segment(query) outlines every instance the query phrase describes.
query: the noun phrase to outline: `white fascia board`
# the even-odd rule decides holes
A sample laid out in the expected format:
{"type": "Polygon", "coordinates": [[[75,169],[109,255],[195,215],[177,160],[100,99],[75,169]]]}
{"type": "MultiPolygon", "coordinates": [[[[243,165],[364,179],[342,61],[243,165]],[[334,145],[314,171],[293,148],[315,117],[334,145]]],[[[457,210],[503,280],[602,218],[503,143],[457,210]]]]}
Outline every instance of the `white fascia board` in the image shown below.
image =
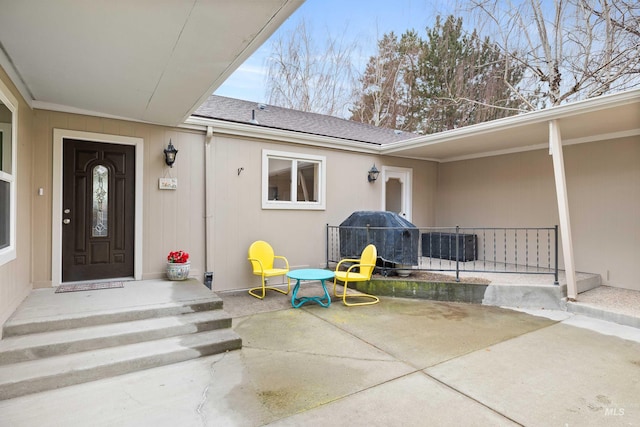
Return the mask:
{"type": "Polygon", "coordinates": [[[377,144],[346,140],[338,138],[285,130],[270,128],[249,124],[230,122],[221,120],[196,117],[191,117],[185,121],[185,127],[191,125],[202,126],[205,131],[207,126],[212,126],[215,134],[224,134],[233,136],[282,142],[304,145],[324,148],[337,149],[372,154],[379,154],[381,147],[377,144]]]}
{"type": "Polygon", "coordinates": [[[192,106],[189,113],[183,117],[183,122],[187,122],[190,118],[190,115],[202,105],[229,77],[233,73],[270,38],[285,21],[303,4],[305,0],[285,0],[279,9],[246,46],[231,62],[224,71],[212,83],[207,90],[192,106]]]}
{"type": "Polygon", "coordinates": [[[420,136],[404,141],[386,144],[382,147],[381,154],[389,154],[406,149],[445,143],[452,139],[457,139],[467,136],[475,136],[501,130],[505,130],[525,125],[547,122],[585,113],[594,112],[610,107],[640,102],[640,89],[622,92],[584,100],[536,111],[525,113],[521,115],[508,117],[465,127],[441,132],[434,134],[420,136]]]}
{"type": "MultiPolygon", "coordinates": [[[[444,159],[434,160],[440,163],[444,163],[465,160],[469,160],[478,158],[498,156],[501,155],[532,151],[544,149],[548,149],[549,144],[547,143],[520,147],[517,147],[510,149],[499,150],[460,156],[452,157],[444,159]]],[[[640,129],[636,129],[629,131],[624,131],[592,135],[587,137],[568,139],[562,141],[562,145],[566,146],[606,140],[612,140],[629,137],[640,136],[640,129]]]]}
{"type": "Polygon", "coordinates": [[[509,149],[498,150],[472,154],[459,156],[451,157],[444,159],[439,160],[440,163],[445,163],[458,161],[469,160],[487,157],[491,157],[510,154],[539,150],[548,148],[548,142],[543,144],[538,144],[520,147],[509,149]]]}
{"type": "Polygon", "coordinates": [[[25,101],[30,108],[33,108],[33,98],[31,93],[25,84],[20,75],[16,70],[10,58],[6,54],[4,49],[0,48],[0,67],[2,67],[25,101]]]}
{"type": "Polygon", "coordinates": [[[591,142],[594,142],[606,140],[612,140],[629,137],[638,136],[640,135],[640,127],[635,129],[626,131],[611,132],[609,133],[597,134],[584,137],[568,139],[562,141],[563,146],[573,145],[591,142]]]}
{"type": "Polygon", "coordinates": [[[402,152],[398,152],[400,153],[394,153],[390,154],[384,153],[377,153],[381,155],[386,155],[390,157],[397,158],[412,160],[425,161],[433,162],[438,163],[443,163],[447,161],[442,159],[436,158],[427,157],[419,156],[415,156],[403,155],[402,152]]]}
{"type": "Polygon", "coordinates": [[[155,124],[151,122],[142,120],[136,118],[119,116],[75,107],[73,107],[61,104],[52,103],[41,101],[32,101],[32,109],[38,109],[66,113],[95,117],[119,120],[149,124],[155,124]]]}

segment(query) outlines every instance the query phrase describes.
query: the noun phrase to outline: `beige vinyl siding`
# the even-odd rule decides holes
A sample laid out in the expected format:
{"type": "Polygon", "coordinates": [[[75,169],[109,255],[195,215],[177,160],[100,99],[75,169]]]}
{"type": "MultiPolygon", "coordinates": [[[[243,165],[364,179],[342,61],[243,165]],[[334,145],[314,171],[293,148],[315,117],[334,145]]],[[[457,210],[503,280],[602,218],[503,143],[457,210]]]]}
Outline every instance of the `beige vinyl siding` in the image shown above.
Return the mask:
{"type": "Polygon", "coordinates": [[[292,268],[324,267],[326,254],[326,224],[337,225],[356,210],[381,210],[382,182],[368,183],[367,172],[375,161],[378,168],[385,164],[413,168],[414,190],[414,219],[427,222],[433,219],[429,213],[431,201],[435,198],[436,172],[437,165],[432,162],[385,158],[376,156],[335,150],[214,135],[211,161],[215,170],[214,209],[214,290],[245,289],[257,283],[257,276],[253,276],[247,258],[248,247],[254,240],[267,240],[277,253],[287,257],[292,268]],[[263,149],[326,156],[327,192],[326,209],[317,211],[301,210],[267,210],[261,208],[261,166],[263,149]],[[238,176],[238,168],[244,169],[238,176]]]}
{"type": "Polygon", "coordinates": [[[34,264],[33,275],[34,287],[51,287],[51,257],[52,153],[52,135],[55,128],[142,138],[144,143],[143,232],[143,279],[164,277],[166,257],[169,251],[181,249],[190,252],[192,265],[191,273],[201,279],[204,269],[204,134],[199,132],[132,122],[42,110],[35,110],[34,131],[34,148],[38,154],[33,157],[33,174],[34,188],[44,188],[44,196],[38,196],[36,191],[27,193],[33,198],[34,258],[39,261],[34,264]],[[164,163],[163,150],[167,145],[170,138],[179,151],[174,167],[170,169],[164,163]],[[178,179],[178,190],[158,190],[158,179],[170,175],[178,179]]]}
{"type": "Polygon", "coordinates": [[[16,204],[17,208],[16,219],[16,258],[0,267],[0,325],[4,323],[32,289],[32,278],[31,274],[32,262],[32,199],[31,195],[32,183],[31,173],[32,169],[32,133],[33,113],[2,68],[0,66],[0,79],[9,89],[18,102],[18,117],[17,130],[18,134],[16,204]]]}
{"type": "MultiPolygon", "coordinates": [[[[338,225],[355,210],[380,210],[382,182],[368,183],[366,174],[372,164],[412,168],[414,184],[413,205],[414,224],[433,224],[437,165],[432,162],[399,159],[287,144],[273,143],[215,135],[212,142],[211,166],[214,170],[214,187],[211,191],[214,210],[213,266],[215,290],[243,289],[253,285],[253,278],[246,260],[246,251],[252,241],[260,239],[269,240],[278,251],[289,257],[293,267],[323,266],[325,261],[325,224],[338,225]],[[262,210],[261,205],[261,154],[263,148],[284,151],[327,156],[327,208],[323,211],[304,211],[262,210]],[[244,168],[239,176],[238,168],[244,168]]],[[[52,134],[54,128],[137,137],[144,139],[144,160],[143,279],[163,277],[166,254],[171,250],[184,249],[191,254],[193,276],[201,279],[205,269],[204,188],[204,132],[192,131],[124,121],[42,110],[34,110],[34,148],[39,154],[33,157],[33,188],[44,188],[44,196],[38,196],[36,191],[28,194],[33,203],[33,253],[38,262],[33,265],[33,287],[51,287],[52,134]],[[162,152],[170,138],[179,151],[176,163],[171,170],[164,165],[162,152]],[[158,179],[168,174],[178,179],[178,190],[158,190],[158,179]]]]}
{"type": "MultiPolygon", "coordinates": [[[[252,275],[246,257],[247,247],[256,239],[268,240],[278,253],[287,256],[293,268],[325,266],[326,224],[337,225],[356,210],[381,210],[383,182],[367,182],[367,172],[373,164],[411,169],[413,175],[412,222],[418,226],[551,226],[558,223],[552,160],[547,150],[542,150],[439,164],[432,162],[407,159],[216,134],[215,129],[208,161],[213,174],[213,187],[208,189],[213,205],[211,245],[215,290],[245,289],[255,285],[257,278],[252,275]],[[291,210],[266,210],[261,207],[262,149],[326,156],[326,209],[315,211],[291,210]]],[[[17,259],[0,267],[0,321],[4,321],[33,287],[51,287],[53,132],[55,128],[142,138],[144,142],[143,235],[143,279],[164,277],[165,260],[168,251],[182,249],[191,253],[192,275],[201,280],[205,269],[205,132],[43,110],[30,110],[3,72],[0,77],[19,100],[17,259]],[[170,138],[179,151],[175,166],[170,170],[164,165],[163,152],[170,138]],[[159,190],[158,179],[169,175],[178,179],[177,191],[159,190]],[[41,187],[45,195],[37,195],[41,187]]],[[[640,248],[640,138],[635,137],[565,146],[565,159],[577,270],[598,273],[608,285],[640,290],[638,255],[640,248]]]]}

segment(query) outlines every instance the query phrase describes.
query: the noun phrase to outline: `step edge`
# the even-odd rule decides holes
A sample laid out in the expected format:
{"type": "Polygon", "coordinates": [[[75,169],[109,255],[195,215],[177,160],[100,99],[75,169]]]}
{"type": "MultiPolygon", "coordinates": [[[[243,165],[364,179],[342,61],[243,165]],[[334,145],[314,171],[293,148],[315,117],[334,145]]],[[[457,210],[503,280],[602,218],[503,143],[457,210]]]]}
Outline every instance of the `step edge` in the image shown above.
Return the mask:
{"type": "Polygon", "coordinates": [[[157,317],[162,317],[222,309],[222,300],[212,298],[212,299],[190,301],[189,304],[176,303],[156,304],[147,306],[129,307],[125,309],[94,311],[96,312],[72,314],[67,316],[49,316],[32,319],[14,320],[10,319],[3,325],[3,337],[22,335],[76,328],[63,326],[70,322],[82,322],[83,326],[95,326],[112,323],[142,320],[157,317]]]}
{"type": "Polygon", "coordinates": [[[36,360],[82,352],[152,341],[184,335],[230,328],[233,320],[227,315],[211,312],[217,315],[209,316],[203,316],[197,313],[198,317],[188,319],[185,323],[174,322],[161,324],[165,318],[155,319],[147,319],[131,323],[146,322],[141,326],[128,324],[125,329],[121,323],[95,326],[70,330],[61,330],[8,338],[6,342],[14,339],[28,342],[20,343],[13,347],[3,348],[0,340],[0,366],[32,360],[36,360]],[[162,321],[157,326],[152,324],[158,320],[162,321]]]}
{"type": "Polygon", "coordinates": [[[242,344],[239,336],[192,348],[187,347],[168,353],[164,353],[162,359],[158,359],[158,355],[146,355],[133,360],[118,361],[108,365],[104,364],[93,368],[86,368],[80,371],[69,371],[61,372],[42,378],[32,378],[8,384],[0,384],[0,401],[37,393],[119,376],[131,373],[182,362],[198,358],[240,349],[242,344]]]}
{"type": "Polygon", "coordinates": [[[122,375],[128,373],[173,363],[241,348],[242,341],[239,335],[229,328],[189,335],[193,336],[200,335],[201,340],[195,340],[189,345],[176,345],[175,341],[185,336],[109,348],[107,354],[100,354],[101,350],[91,352],[98,355],[91,360],[83,360],[84,364],[70,368],[76,358],[84,357],[78,353],[39,360],[24,362],[0,367],[0,371],[10,369],[13,376],[0,374],[0,400],[8,399],[19,396],[71,385],[122,375]],[[34,365],[43,363],[43,360],[54,366],[44,367],[49,373],[45,375],[35,375],[34,365]],[[137,351],[142,348],[141,344],[151,347],[150,342],[156,351],[144,353],[137,351]],[[109,353],[121,353],[135,352],[135,356],[127,355],[118,359],[116,354],[109,353]],[[20,393],[21,388],[31,387],[32,391],[20,393]],[[176,355],[184,354],[190,356],[186,358],[179,357],[175,360],[176,355]],[[163,345],[167,345],[161,353],[156,350],[163,345]],[[106,357],[108,361],[98,360],[102,357],[106,357]],[[52,359],[58,359],[54,363],[50,363],[52,359]],[[116,370],[112,375],[107,372],[116,370]],[[41,381],[44,385],[36,386],[41,381]],[[131,364],[131,369],[125,367],[131,364]],[[159,361],[154,364],[154,359],[159,361]],[[170,361],[165,361],[167,357],[170,361]]]}

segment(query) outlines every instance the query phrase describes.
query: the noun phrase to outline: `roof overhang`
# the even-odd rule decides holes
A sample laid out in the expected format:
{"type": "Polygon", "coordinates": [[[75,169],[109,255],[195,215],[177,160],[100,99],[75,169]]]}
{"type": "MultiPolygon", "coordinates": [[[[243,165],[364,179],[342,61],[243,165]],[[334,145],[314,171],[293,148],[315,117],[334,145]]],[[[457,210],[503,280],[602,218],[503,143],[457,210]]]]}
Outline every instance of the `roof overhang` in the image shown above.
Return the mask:
{"type": "Polygon", "coordinates": [[[304,0],[177,0],[159,3],[153,0],[95,2],[83,0],[52,1],[48,0],[4,2],[0,15],[0,64],[7,72],[31,107],[127,119],[174,126],[182,123],[234,71],[302,4],[304,0]]]}
{"type": "Polygon", "coordinates": [[[532,112],[435,134],[427,135],[396,143],[385,144],[381,149],[381,154],[418,159],[446,162],[547,148],[549,144],[549,122],[554,120],[558,123],[564,145],[640,135],[640,90],[632,90],[532,112]]]}
{"type": "Polygon", "coordinates": [[[310,146],[319,148],[338,149],[355,152],[371,154],[378,154],[380,150],[380,146],[375,144],[307,133],[261,126],[248,123],[241,123],[224,120],[192,116],[180,127],[205,131],[210,127],[215,134],[284,143],[310,146]]]}
{"type": "Polygon", "coordinates": [[[184,126],[203,130],[211,126],[215,133],[246,138],[259,139],[357,152],[440,162],[447,162],[549,148],[550,122],[554,121],[559,125],[563,145],[567,145],[636,136],[640,136],[640,90],[633,90],[559,106],[453,130],[383,145],[357,142],[339,138],[265,127],[247,123],[239,123],[216,119],[193,116],[186,121],[184,126]]]}

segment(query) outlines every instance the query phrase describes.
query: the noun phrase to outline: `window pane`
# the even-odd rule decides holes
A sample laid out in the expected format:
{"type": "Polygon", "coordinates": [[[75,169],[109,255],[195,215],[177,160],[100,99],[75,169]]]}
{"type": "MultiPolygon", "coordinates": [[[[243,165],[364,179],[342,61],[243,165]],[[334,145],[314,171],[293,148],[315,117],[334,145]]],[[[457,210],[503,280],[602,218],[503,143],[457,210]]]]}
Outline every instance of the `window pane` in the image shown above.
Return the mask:
{"type": "Polygon", "coordinates": [[[0,249],[8,247],[10,243],[10,182],[0,181],[0,249]]]}
{"type": "Polygon", "coordinates": [[[297,201],[306,202],[317,202],[318,200],[317,194],[318,170],[319,164],[316,162],[298,161],[297,186],[297,201]]]}
{"type": "Polygon", "coordinates": [[[326,157],[312,154],[308,154],[267,150],[262,150],[262,187],[261,196],[263,209],[320,210],[325,210],[326,187],[324,182],[326,178],[326,157]]]}
{"type": "Polygon", "coordinates": [[[269,165],[268,194],[268,200],[291,201],[291,188],[292,160],[269,158],[269,165]]]}
{"type": "Polygon", "coordinates": [[[93,168],[93,213],[92,236],[95,237],[103,237],[108,235],[108,169],[101,165],[100,165],[93,168]]]}

